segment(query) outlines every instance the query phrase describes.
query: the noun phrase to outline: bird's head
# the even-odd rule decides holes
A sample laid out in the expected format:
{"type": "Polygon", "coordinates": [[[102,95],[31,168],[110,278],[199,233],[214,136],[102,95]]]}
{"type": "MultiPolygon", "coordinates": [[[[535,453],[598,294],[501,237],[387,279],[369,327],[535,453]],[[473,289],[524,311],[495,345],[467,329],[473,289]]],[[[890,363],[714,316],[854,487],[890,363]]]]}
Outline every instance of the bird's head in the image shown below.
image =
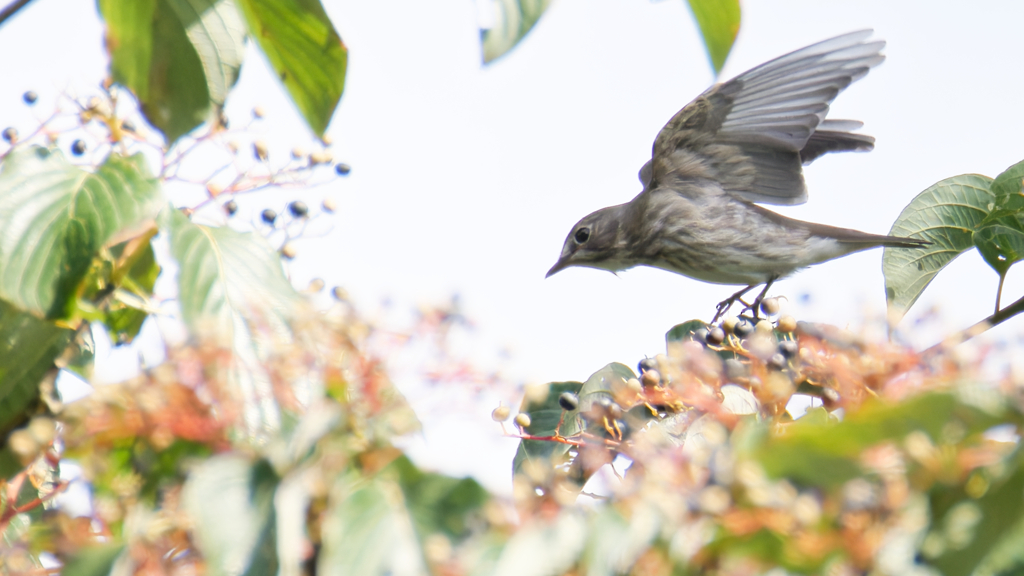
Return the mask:
{"type": "Polygon", "coordinates": [[[621,262],[624,247],[620,241],[620,220],[625,204],[601,209],[587,216],[575,224],[565,240],[561,254],[555,265],[547,272],[546,278],[570,266],[590,267],[615,272],[631,266],[621,262]]]}

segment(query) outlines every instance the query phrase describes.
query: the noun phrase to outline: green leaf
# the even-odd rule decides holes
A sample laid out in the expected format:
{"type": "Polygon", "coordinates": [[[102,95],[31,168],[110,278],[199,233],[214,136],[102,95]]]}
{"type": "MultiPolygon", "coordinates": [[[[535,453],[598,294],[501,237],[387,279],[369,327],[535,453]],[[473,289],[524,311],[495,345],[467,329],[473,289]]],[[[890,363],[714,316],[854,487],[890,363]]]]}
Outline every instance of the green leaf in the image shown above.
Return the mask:
{"type": "Polygon", "coordinates": [[[677,341],[689,341],[694,339],[694,333],[698,330],[707,328],[707,323],[698,319],[696,319],[676,325],[667,332],[665,336],[666,340],[666,344],[677,341]]]}
{"type": "Polygon", "coordinates": [[[93,258],[104,245],[119,233],[138,226],[158,213],[163,203],[159,182],[152,177],[141,154],[127,158],[114,153],[92,174],[68,163],[60,152],[37,147],[15,149],[4,161],[0,175],[0,251],[0,297],[27,311],[51,318],[63,318],[68,314],[80,282],[85,276],[93,258]]]}
{"type": "Polygon", "coordinates": [[[323,8],[319,0],[237,0],[250,33],[267,58],[272,68],[287,90],[309,127],[319,136],[323,136],[343,92],[347,66],[347,49],[323,8]]]}
{"type": "Polygon", "coordinates": [[[271,576],[277,573],[276,546],[274,535],[274,496],[279,480],[267,462],[261,461],[254,463],[239,455],[220,455],[209,459],[196,466],[186,482],[183,491],[183,506],[194,522],[196,543],[203,555],[208,573],[212,575],[233,575],[243,573],[252,576],[271,576]]]}
{"type": "Polygon", "coordinates": [[[700,30],[711,63],[716,75],[720,73],[735,41],[740,28],[741,12],[739,0],[689,0],[689,5],[700,30]]]}
{"type": "Polygon", "coordinates": [[[402,506],[402,493],[399,487],[382,478],[366,481],[350,478],[342,478],[336,483],[322,527],[322,544],[316,573],[322,576],[346,576],[350,575],[383,576],[387,574],[426,575],[427,571],[423,561],[423,554],[406,510],[402,506]]]}
{"type": "Polygon", "coordinates": [[[111,543],[100,545],[83,547],[79,549],[69,558],[61,569],[62,576],[106,576],[111,573],[114,564],[124,551],[126,545],[118,543],[111,543]]]}
{"type": "Polygon", "coordinates": [[[407,457],[403,456],[390,463],[389,468],[397,473],[399,483],[405,498],[405,504],[421,539],[436,533],[442,533],[454,539],[460,539],[468,534],[472,517],[487,501],[489,496],[486,490],[472,478],[454,478],[440,474],[420,471],[407,457]]]}
{"type": "Polygon", "coordinates": [[[136,96],[148,121],[164,133],[169,145],[220,111],[231,87],[235,84],[244,55],[244,27],[233,0],[97,0],[107,27],[107,45],[111,58],[111,73],[114,80],[130,89],[136,96]]]}
{"type": "Polygon", "coordinates": [[[36,403],[39,398],[39,383],[47,373],[54,368],[54,361],[66,348],[74,335],[74,331],[39,319],[29,314],[20,311],[0,300],[0,437],[5,436],[8,431],[28,418],[28,412],[36,403]]]}
{"type": "MultiPolygon", "coordinates": [[[[535,436],[554,436],[556,428],[562,437],[572,437],[583,431],[586,424],[579,414],[588,412],[594,403],[604,398],[613,399],[613,391],[625,386],[626,380],[637,377],[630,368],[620,363],[611,363],[595,373],[584,383],[572,382],[550,383],[546,397],[536,402],[526,398],[520,408],[520,412],[529,414],[531,421],[526,433],[535,436]],[[558,397],[565,392],[575,392],[580,400],[576,410],[566,412],[559,406],[558,397]]],[[[567,460],[570,446],[561,442],[534,440],[522,440],[513,461],[513,474],[519,474],[527,461],[536,461],[545,466],[554,466],[567,460]]],[[[591,427],[594,434],[605,434],[602,423],[593,423],[591,427]]],[[[580,487],[587,481],[587,471],[583,470],[577,479],[580,487]]]]}
{"type": "MultiPolygon", "coordinates": [[[[533,401],[525,397],[519,411],[530,415],[531,425],[526,428],[526,433],[536,437],[553,436],[557,430],[564,437],[572,436],[582,431],[582,426],[577,417],[578,411],[566,412],[558,405],[558,397],[565,392],[579,393],[584,384],[577,382],[549,383],[548,393],[543,400],[533,401]]],[[[527,461],[535,461],[547,466],[552,466],[566,459],[570,446],[559,442],[532,440],[522,440],[513,459],[513,474],[520,474],[527,461]]]]}
{"type": "Polygon", "coordinates": [[[493,20],[490,27],[481,30],[481,36],[483,52],[483,62],[487,65],[505,54],[518,44],[532,29],[550,4],[552,0],[488,0],[493,20]]]}
{"type": "Polygon", "coordinates": [[[249,232],[239,232],[227,227],[216,227],[194,224],[178,210],[168,209],[161,217],[161,229],[170,232],[172,254],[180,266],[178,275],[179,299],[183,317],[190,328],[198,334],[215,335],[233,341],[239,320],[251,319],[269,323],[276,328],[285,328],[301,299],[285,276],[278,255],[261,235],[249,232]]]}
{"type": "Polygon", "coordinates": [[[1016,197],[1018,201],[1022,198],[1022,192],[1024,192],[1024,160],[1008,168],[994,179],[991,185],[991,190],[997,198],[996,203],[998,207],[1006,208],[1012,197],[1016,197]]]}
{"type": "Polygon", "coordinates": [[[973,232],[994,207],[995,196],[990,189],[992,179],[982,175],[967,174],[942,180],[922,192],[903,210],[890,231],[890,235],[919,238],[931,241],[931,245],[915,249],[885,248],[883,256],[883,273],[885,278],[886,296],[890,311],[890,323],[895,324],[916,301],[935,275],[959,255],[974,247],[973,232]]]}
{"type": "Polygon", "coordinates": [[[1005,423],[1005,408],[1000,406],[995,407],[995,412],[989,412],[962,402],[954,395],[934,393],[917,396],[896,404],[888,404],[878,400],[868,403],[839,423],[820,423],[820,419],[800,419],[787,427],[785,435],[769,439],[763,446],[755,450],[756,456],[768,474],[774,477],[786,477],[813,486],[835,487],[860,474],[859,459],[864,449],[886,441],[902,442],[910,432],[922,431],[935,440],[941,439],[943,429],[953,422],[962,424],[966,436],[981,433],[996,425],[1005,423]]]}
{"type": "Polygon", "coordinates": [[[1013,212],[1006,210],[996,210],[982,221],[975,230],[973,236],[973,241],[986,262],[1002,277],[1013,264],[1024,258],[1024,213],[1013,212]]]}

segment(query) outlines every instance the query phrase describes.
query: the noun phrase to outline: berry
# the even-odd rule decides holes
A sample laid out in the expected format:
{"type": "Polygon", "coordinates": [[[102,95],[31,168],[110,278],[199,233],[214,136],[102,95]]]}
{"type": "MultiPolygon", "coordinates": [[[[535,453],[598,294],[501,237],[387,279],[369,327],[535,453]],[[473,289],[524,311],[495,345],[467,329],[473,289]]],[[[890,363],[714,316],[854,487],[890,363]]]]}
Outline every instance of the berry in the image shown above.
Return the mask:
{"type": "Polygon", "coordinates": [[[4,140],[12,144],[16,142],[18,137],[18,133],[16,129],[12,127],[8,127],[0,133],[4,140]]]}
{"type": "Polygon", "coordinates": [[[306,151],[300,147],[294,147],[291,152],[292,158],[297,160],[302,158],[306,156],[306,151]]]}
{"type": "Polygon", "coordinates": [[[238,211],[238,206],[235,200],[230,200],[224,204],[223,207],[228,216],[232,216],[238,211]]]}
{"type": "Polygon", "coordinates": [[[787,361],[785,356],[781,353],[777,353],[772,355],[768,362],[768,366],[773,369],[777,370],[781,370],[786,367],[787,361]]]}
{"type": "Polygon", "coordinates": [[[264,222],[272,225],[276,221],[277,215],[275,211],[271,209],[266,209],[261,213],[261,217],[264,222]]]}
{"type": "Polygon", "coordinates": [[[303,201],[296,200],[289,204],[288,208],[290,212],[294,217],[298,218],[302,218],[307,216],[309,211],[307,206],[303,201]]]}
{"type": "Polygon", "coordinates": [[[526,413],[520,413],[515,416],[514,421],[516,425],[523,429],[528,428],[531,424],[531,420],[530,416],[526,413]]]}
{"type": "Polygon", "coordinates": [[[763,335],[770,335],[774,330],[774,328],[770,321],[764,320],[760,320],[755,326],[755,331],[763,335]]]}
{"type": "Polygon", "coordinates": [[[325,284],[324,280],[320,278],[313,278],[310,282],[307,288],[308,292],[320,292],[324,288],[325,284]]]}
{"type": "Polygon", "coordinates": [[[262,119],[265,115],[265,110],[260,106],[255,106],[252,111],[253,118],[262,119]]]}
{"type": "Polygon", "coordinates": [[[332,289],[332,297],[340,301],[348,301],[348,294],[341,286],[337,286],[332,289]]]}
{"type": "Polygon", "coordinates": [[[322,202],[322,208],[325,212],[332,213],[336,210],[336,203],[333,199],[329,198],[325,198],[322,202]]]}
{"type": "Polygon", "coordinates": [[[335,165],[335,170],[338,175],[345,176],[349,174],[351,170],[350,166],[344,163],[339,163],[335,165]]]}
{"type": "Polygon", "coordinates": [[[297,254],[297,250],[292,242],[288,242],[281,248],[281,252],[282,256],[289,260],[294,259],[297,254]]]}
{"type": "Polygon", "coordinates": [[[719,345],[725,340],[726,336],[725,332],[721,326],[715,326],[708,330],[706,338],[706,342],[711,345],[719,345]]]}
{"type": "Polygon", "coordinates": [[[732,332],[737,336],[741,338],[745,337],[749,335],[753,332],[754,328],[749,321],[741,318],[734,326],[732,332]]]}
{"type": "Polygon", "coordinates": [[[770,316],[773,316],[779,313],[780,307],[778,299],[773,297],[774,298],[768,298],[762,301],[760,305],[760,308],[762,312],[770,316]]]}
{"type": "Polygon", "coordinates": [[[253,143],[253,147],[254,155],[257,160],[264,161],[268,160],[269,154],[267,143],[261,140],[258,140],[253,143]]]}
{"type": "Polygon", "coordinates": [[[747,376],[748,371],[746,364],[739,360],[734,358],[731,358],[724,361],[724,372],[727,379],[734,380],[747,376]]]}
{"type": "Polygon", "coordinates": [[[78,139],[73,142],[70,149],[72,154],[76,156],[80,156],[85,153],[86,149],[86,144],[82,140],[78,139]]]}
{"type": "Polygon", "coordinates": [[[328,151],[318,151],[310,154],[309,158],[312,165],[325,164],[329,164],[332,160],[332,154],[328,151]]]}
{"type": "Polygon", "coordinates": [[[661,377],[658,371],[653,369],[650,369],[642,373],[641,380],[642,384],[646,387],[651,387],[656,386],[661,382],[661,377]]]}
{"type": "Polygon", "coordinates": [[[797,326],[796,320],[791,316],[782,316],[778,321],[777,327],[780,332],[789,333],[794,332],[797,326]]]}
{"type": "Polygon", "coordinates": [[[569,411],[573,411],[577,409],[579,405],[579,399],[577,395],[571,392],[564,392],[558,397],[559,406],[564,410],[569,411]]]}
{"type": "Polygon", "coordinates": [[[787,358],[791,358],[797,355],[799,346],[796,340],[783,340],[778,343],[778,353],[787,358]]]}
{"type": "Polygon", "coordinates": [[[30,90],[25,92],[22,97],[24,102],[29,105],[33,104],[38,100],[38,96],[36,92],[30,90]]]}
{"type": "Polygon", "coordinates": [[[492,411],[491,416],[492,420],[499,422],[503,422],[507,420],[510,415],[510,409],[506,406],[499,406],[492,411]]]}
{"type": "Polygon", "coordinates": [[[654,370],[658,368],[658,363],[656,358],[643,358],[638,364],[638,370],[643,373],[649,370],[654,370]]]}

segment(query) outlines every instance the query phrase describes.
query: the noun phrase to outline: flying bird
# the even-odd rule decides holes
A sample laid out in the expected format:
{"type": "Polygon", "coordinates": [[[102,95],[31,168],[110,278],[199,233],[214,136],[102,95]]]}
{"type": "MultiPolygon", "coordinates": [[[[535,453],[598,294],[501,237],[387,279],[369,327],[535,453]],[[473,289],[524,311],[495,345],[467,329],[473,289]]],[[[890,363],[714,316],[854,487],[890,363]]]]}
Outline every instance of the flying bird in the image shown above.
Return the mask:
{"type": "Polygon", "coordinates": [[[575,224],[565,240],[560,257],[547,276],[576,265],[615,272],[638,266],[656,267],[709,283],[746,286],[718,305],[714,321],[753,288],[766,285],[749,308],[757,317],[757,307],[774,281],[801,269],[858,251],[883,246],[914,248],[929,244],[923,240],[875,234],[793,219],[764,208],[759,204],[796,205],[808,200],[801,167],[830,152],[871,151],[875,138],[855,132],[863,125],[859,121],[827,119],[829,107],[838,94],[884,60],[882,40],[869,40],[871,29],[834,37],[769,61],[726,82],[710,88],[675,114],[656,136],[651,159],[639,171],[644,190],[629,202],[595,211],[575,224]]]}

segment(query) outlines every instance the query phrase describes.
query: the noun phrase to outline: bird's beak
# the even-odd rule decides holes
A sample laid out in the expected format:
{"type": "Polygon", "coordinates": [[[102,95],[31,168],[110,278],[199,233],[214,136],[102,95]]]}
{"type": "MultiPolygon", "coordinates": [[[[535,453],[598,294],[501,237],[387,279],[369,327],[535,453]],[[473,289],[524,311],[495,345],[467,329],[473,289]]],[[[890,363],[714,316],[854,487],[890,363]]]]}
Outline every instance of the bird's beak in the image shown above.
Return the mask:
{"type": "Polygon", "coordinates": [[[568,259],[564,258],[560,258],[552,268],[546,274],[545,278],[548,278],[560,271],[568,267],[569,265],[568,259]]]}

